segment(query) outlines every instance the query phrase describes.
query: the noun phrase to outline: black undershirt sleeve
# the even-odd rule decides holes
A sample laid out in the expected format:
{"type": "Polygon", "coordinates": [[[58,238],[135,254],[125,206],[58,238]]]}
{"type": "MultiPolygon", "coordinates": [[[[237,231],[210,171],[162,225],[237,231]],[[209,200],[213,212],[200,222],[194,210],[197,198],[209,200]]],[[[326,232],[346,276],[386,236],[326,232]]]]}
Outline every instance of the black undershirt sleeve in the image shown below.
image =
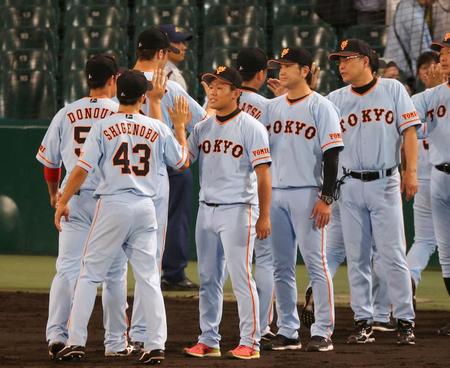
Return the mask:
{"type": "Polygon", "coordinates": [[[333,196],[337,177],[339,160],[339,153],[342,149],[342,147],[335,147],[327,150],[323,155],[323,167],[324,177],[322,191],[322,195],[333,196]]]}

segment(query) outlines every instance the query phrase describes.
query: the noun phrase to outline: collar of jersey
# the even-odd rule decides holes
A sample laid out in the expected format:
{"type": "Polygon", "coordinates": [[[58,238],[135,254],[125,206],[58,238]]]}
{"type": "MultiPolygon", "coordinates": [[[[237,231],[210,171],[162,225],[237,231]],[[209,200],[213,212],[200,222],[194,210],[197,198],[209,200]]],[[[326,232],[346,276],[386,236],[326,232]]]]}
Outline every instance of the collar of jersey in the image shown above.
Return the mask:
{"type": "Polygon", "coordinates": [[[224,125],[226,124],[237,117],[241,112],[240,108],[239,111],[236,113],[235,114],[236,110],[231,113],[232,114],[227,115],[228,118],[225,120],[223,122],[217,119],[217,115],[215,115],[215,119],[216,123],[220,125],[224,125]]]}
{"type": "Polygon", "coordinates": [[[297,104],[299,102],[305,101],[307,99],[313,94],[313,91],[310,92],[310,93],[297,99],[293,102],[291,102],[288,98],[286,93],[285,97],[286,101],[290,106],[293,105],[297,104]]]}
{"type": "MultiPolygon", "coordinates": [[[[359,93],[354,90],[352,86],[350,86],[350,89],[352,93],[358,96],[363,96],[371,92],[378,84],[380,78],[378,77],[376,77],[376,82],[366,91],[362,93],[359,93]]],[[[369,84],[373,82],[373,80],[369,83],[369,84]]]]}

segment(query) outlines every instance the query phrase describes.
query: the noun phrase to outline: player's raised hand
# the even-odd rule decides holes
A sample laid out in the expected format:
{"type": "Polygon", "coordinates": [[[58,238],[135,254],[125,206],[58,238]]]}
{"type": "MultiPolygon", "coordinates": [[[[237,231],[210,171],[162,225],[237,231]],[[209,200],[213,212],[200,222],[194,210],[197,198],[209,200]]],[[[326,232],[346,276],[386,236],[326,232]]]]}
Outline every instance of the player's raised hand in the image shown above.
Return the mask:
{"type": "Polygon", "coordinates": [[[281,84],[279,80],[279,79],[274,78],[270,78],[267,80],[267,84],[270,91],[277,97],[287,93],[287,90],[281,84]]]}
{"type": "Polygon", "coordinates": [[[166,91],[167,77],[163,68],[159,67],[154,71],[152,81],[153,89],[147,92],[147,97],[151,99],[160,100],[162,99],[166,91]]]}
{"type": "Polygon", "coordinates": [[[267,238],[271,233],[271,227],[270,216],[264,215],[260,215],[257,221],[255,226],[257,238],[261,240],[267,238]]]}
{"type": "Polygon", "coordinates": [[[332,207],[332,206],[325,203],[322,199],[318,199],[311,214],[310,219],[315,219],[315,223],[314,226],[318,229],[320,229],[326,226],[329,222],[331,217],[332,207]]]}
{"type": "Polygon", "coordinates": [[[54,220],[55,225],[58,231],[62,231],[61,222],[61,218],[64,217],[66,221],[69,221],[69,208],[68,204],[63,204],[59,202],[56,207],[55,215],[54,220]]]}
{"type": "Polygon", "coordinates": [[[178,128],[182,127],[184,129],[187,124],[192,120],[192,116],[187,99],[183,96],[176,96],[174,100],[174,104],[173,108],[168,107],[168,111],[175,128],[178,128]]]}
{"type": "Polygon", "coordinates": [[[405,194],[407,202],[408,201],[414,197],[418,190],[418,186],[417,175],[415,171],[402,171],[403,177],[402,175],[401,186],[401,192],[405,194]]]}

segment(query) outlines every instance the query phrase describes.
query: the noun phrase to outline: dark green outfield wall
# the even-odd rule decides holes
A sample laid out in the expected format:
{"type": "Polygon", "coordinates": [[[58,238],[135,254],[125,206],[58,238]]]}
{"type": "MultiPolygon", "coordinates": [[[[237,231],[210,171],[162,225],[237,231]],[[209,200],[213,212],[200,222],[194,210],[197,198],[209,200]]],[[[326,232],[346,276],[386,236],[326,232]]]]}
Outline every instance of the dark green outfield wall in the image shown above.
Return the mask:
{"type": "MultiPolygon", "coordinates": [[[[36,152],[45,133],[47,122],[40,122],[44,125],[25,126],[15,122],[3,122],[0,126],[0,142],[1,171],[0,190],[0,254],[20,254],[57,255],[57,232],[53,224],[53,212],[49,205],[47,188],[43,178],[42,166],[35,158],[36,152]]],[[[412,244],[413,234],[412,202],[404,203],[405,221],[408,245],[412,244]]],[[[192,219],[190,239],[191,247],[191,258],[195,258],[194,231],[196,219],[192,219]]],[[[193,170],[197,189],[193,192],[198,193],[198,167],[194,165],[193,170]]],[[[198,196],[196,195],[193,202],[193,214],[197,211],[198,196]]],[[[432,264],[437,264],[437,259],[434,255],[432,264]]]]}

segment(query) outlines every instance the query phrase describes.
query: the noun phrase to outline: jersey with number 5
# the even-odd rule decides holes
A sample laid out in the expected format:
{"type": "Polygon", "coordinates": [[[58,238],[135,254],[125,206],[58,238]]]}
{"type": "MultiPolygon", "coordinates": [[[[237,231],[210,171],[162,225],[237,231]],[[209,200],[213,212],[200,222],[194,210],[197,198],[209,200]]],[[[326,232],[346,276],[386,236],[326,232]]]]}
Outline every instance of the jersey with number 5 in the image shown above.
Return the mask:
{"type": "Polygon", "coordinates": [[[130,114],[118,113],[96,123],[89,134],[77,165],[89,172],[95,167],[100,178],[100,182],[95,195],[114,195],[129,192],[143,196],[154,197],[159,193],[160,175],[166,169],[166,165],[178,169],[184,166],[187,158],[187,149],[179,144],[169,127],[160,121],[140,114],[130,114]]]}
{"type": "MultiPolygon", "coordinates": [[[[51,168],[60,168],[63,163],[66,170],[66,176],[61,186],[64,187],[66,181],[77,162],[84,143],[91,128],[97,120],[103,119],[117,112],[119,105],[115,102],[108,98],[95,98],[85,97],[63,107],[54,117],[39,148],[36,158],[45,166],[51,168]]],[[[81,189],[95,190],[98,184],[98,178],[92,173],[82,185],[81,189]]]]}

